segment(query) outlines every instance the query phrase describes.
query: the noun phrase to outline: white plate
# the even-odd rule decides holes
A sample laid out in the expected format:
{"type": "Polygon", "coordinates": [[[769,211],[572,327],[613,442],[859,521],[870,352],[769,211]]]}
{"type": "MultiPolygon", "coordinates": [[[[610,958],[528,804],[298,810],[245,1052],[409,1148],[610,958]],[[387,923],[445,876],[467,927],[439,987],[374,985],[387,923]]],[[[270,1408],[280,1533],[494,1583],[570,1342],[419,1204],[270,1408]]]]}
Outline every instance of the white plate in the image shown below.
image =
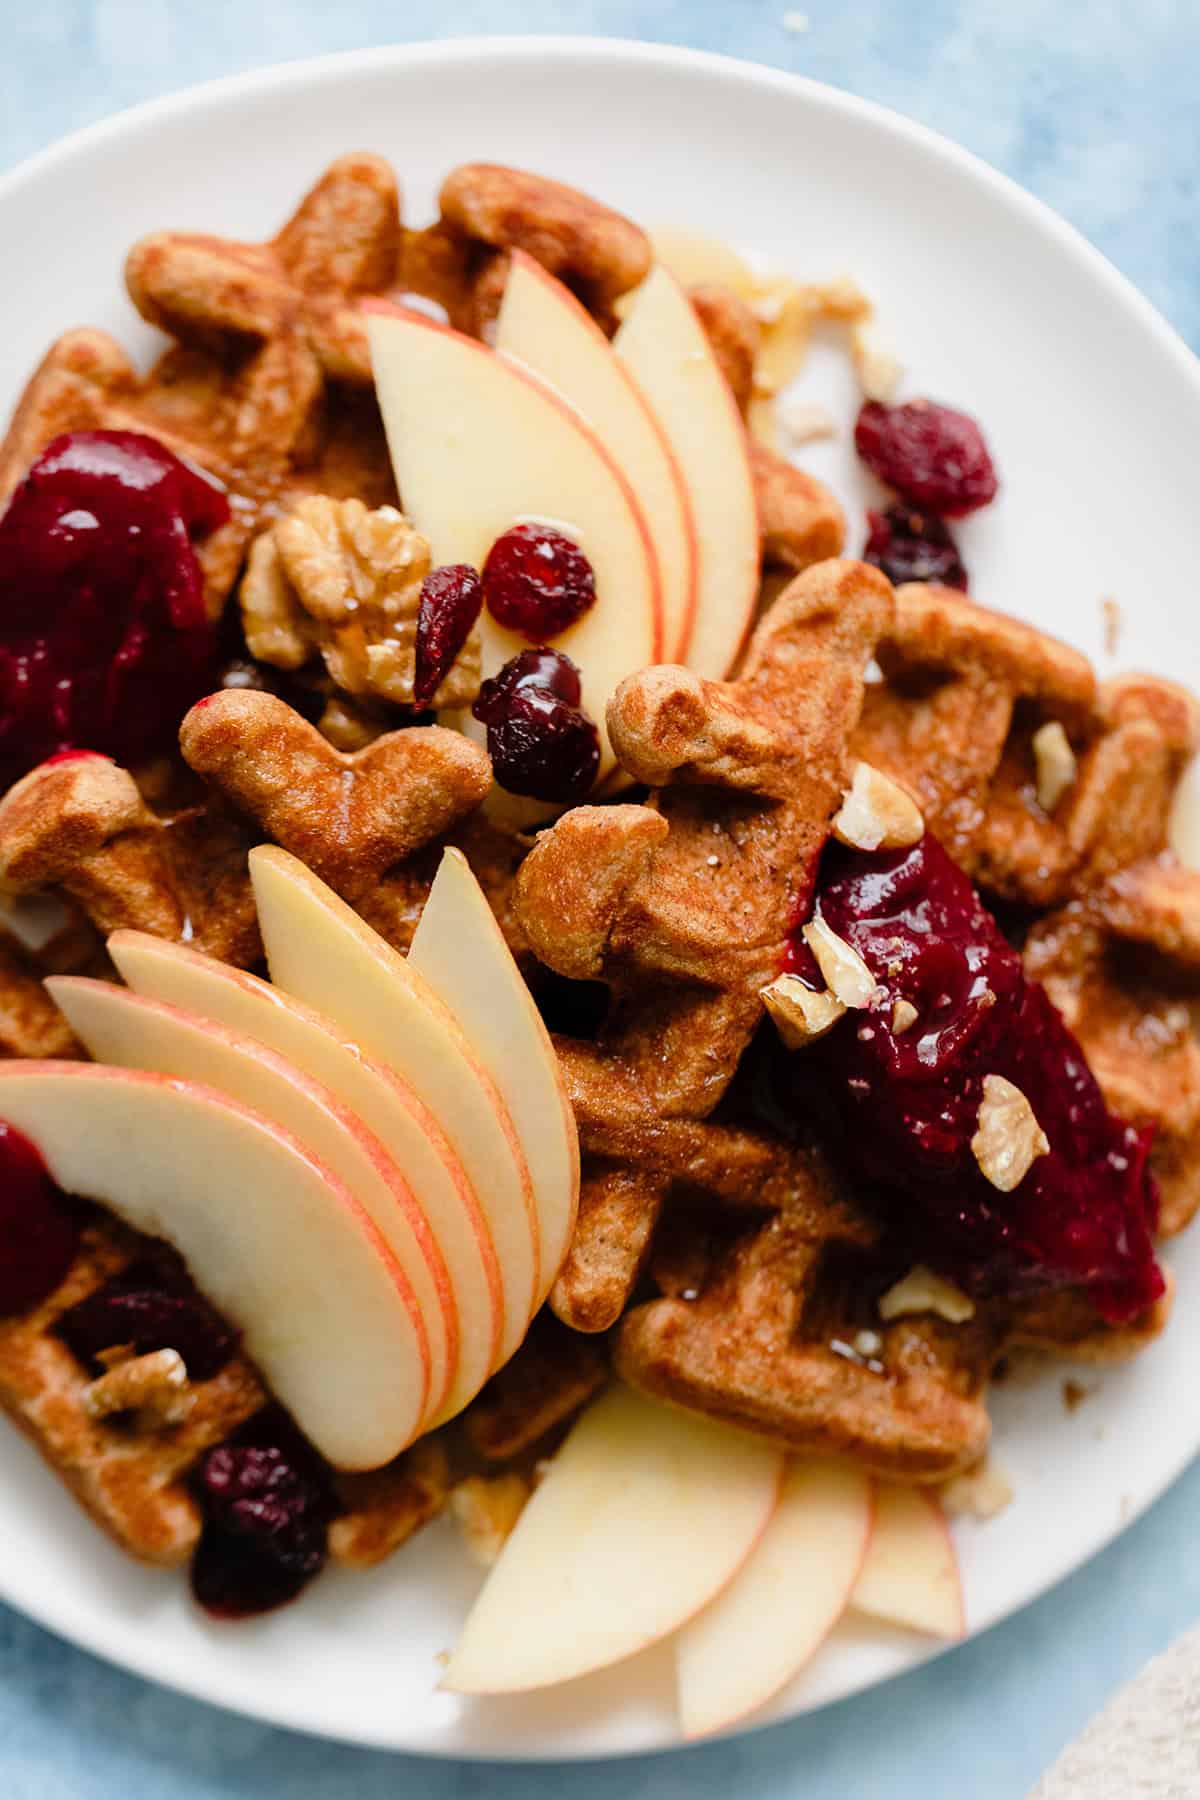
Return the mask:
{"type": "MultiPolygon", "coordinates": [[[[72,139],[0,181],[0,240],[19,248],[0,295],[0,408],[7,406],[54,333],[83,321],[107,327],[142,352],[154,341],[121,294],[121,257],[142,232],[170,226],[258,238],[270,233],[329,159],[350,148],[373,148],[395,159],[413,221],[428,218],[439,178],[457,162],[480,157],[539,169],[590,189],[642,221],[686,226],[730,239],[801,275],[852,271],[874,297],[910,371],[909,389],[959,404],[984,420],[1005,483],[1000,501],[961,533],[978,596],[1050,626],[1103,661],[1100,597],[1116,596],[1126,622],[1119,660],[1195,678],[1200,672],[1195,576],[1200,560],[1193,457],[1200,438],[1200,367],[1150,307],[1081,239],[1033,200],[950,144],[865,103],[786,75],[684,51],[597,40],[455,42],[358,54],[253,74],[149,106],[72,139]]],[[[88,1526],[29,1450],[5,1430],[0,1498],[0,1595],[54,1630],[144,1675],[273,1722],[369,1744],[440,1754],[567,1757],[637,1751],[673,1743],[669,1660],[661,1651],[555,1693],[470,1705],[435,1693],[436,1653],[451,1644],[477,1582],[448,1527],[436,1527],[371,1577],[329,1574],[293,1610],[245,1627],[216,1627],[189,1608],[183,1580],[137,1569],[88,1526]]],[[[971,1631],[984,1629],[1052,1584],[1110,1539],[1182,1469],[1200,1442],[1200,1414],[1178,1402],[1200,1379],[1200,1233],[1171,1248],[1184,1300],[1165,1339],[1129,1368],[1105,1374],[1085,1406],[1065,1411],[1061,1368],[994,1398],[998,1458],[1015,1482],[1017,1500],[996,1522],[959,1530],[971,1631]]],[[[899,1634],[845,1631],[775,1711],[783,1717],[850,1693],[919,1660],[921,1646],[899,1634]]],[[[845,441],[808,459],[850,503],[856,544],[865,494],[845,441]]],[[[806,385],[848,420],[854,393],[841,360],[824,349],[806,385]]]]}

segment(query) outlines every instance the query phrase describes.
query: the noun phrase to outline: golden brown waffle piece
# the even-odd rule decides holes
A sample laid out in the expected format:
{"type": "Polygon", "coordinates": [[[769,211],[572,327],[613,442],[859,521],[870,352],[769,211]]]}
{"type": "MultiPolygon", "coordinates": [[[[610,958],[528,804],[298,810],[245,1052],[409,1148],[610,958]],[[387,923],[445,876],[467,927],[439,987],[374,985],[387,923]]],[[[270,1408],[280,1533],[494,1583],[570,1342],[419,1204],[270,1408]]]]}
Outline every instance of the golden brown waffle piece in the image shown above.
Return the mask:
{"type": "Polygon", "coordinates": [[[355,753],[338,752],[310,725],[276,696],[250,691],[225,691],[200,702],[184,719],[180,741],[185,760],[241,815],[254,821],[261,836],[290,850],[332,886],[393,944],[406,949],[434,874],[440,847],[451,835],[467,849],[485,888],[502,918],[520,844],[472,817],[490,786],[490,765],[484,751],[456,732],[432,725],[388,733],[355,753]]]}
{"type": "Polygon", "coordinates": [[[329,1529],[329,1553],[335,1561],[354,1568],[373,1567],[399,1548],[444,1510],[453,1486],[446,1448],[438,1436],[421,1440],[391,1466],[365,1474],[339,1475],[336,1481],[338,1496],[344,1510],[329,1529]]]}
{"type": "Polygon", "coordinates": [[[129,1553],[148,1562],[175,1565],[188,1561],[200,1536],[201,1517],[185,1478],[204,1450],[222,1441],[263,1404],[264,1393],[248,1364],[236,1357],[212,1380],[190,1384],[195,1400],[184,1422],[172,1428],[138,1433],[119,1421],[90,1418],[82,1399],[92,1377],[54,1333],[54,1323],[67,1308],[85,1298],[131,1263],[142,1241],[106,1218],[85,1229],[79,1252],[64,1282],[39,1308],[19,1318],[0,1319],[0,1403],[98,1523],[129,1553]]]}
{"type": "Polygon", "coordinates": [[[755,368],[762,342],[762,326],[751,306],[730,288],[714,284],[691,287],[687,292],[713,349],[740,411],[745,415],[753,395],[755,368]]]}
{"type": "Polygon", "coordinates": [[[444,181],[439,197],[440,219],[426,230],[406,233],[401,260],[401,286],[443,305],[453,326],[482,338],[497,314],[507,278],[508,252],[520,248],[570,287],[607,330],[616,325],[611,303],[642,280],[650,267],[652,249],[644,233],[628,219],[574,188],[528,172],[478,162],[458,167],[444,181]]]}
{"type": "Polygon", "coordinates": [[[603,1348],[597,1341],[567,1330],[545,1309],[536,1318],[515,1356],[494,1376],[463,1415],[466,1442],[475,1456],[491,1463],[524,1458],[556,1430],[567,1423],[604,1382],[608,1370],[603,1348]]]}
{"type": "Polygon", "coordinates": [[[1162,1192],[1162,1231],[1170,1236],[1190,1222],[1200,1204],[1200,1050],[1194,1032],[1192,1004],[1200,990],[1200,876],[1167,856],[1134,864],[1097,892],[1037,921],[1025,945],[1025,961],[1030,974],[1041,982],[1079,1040],[1112,1110],[1133,1123],[1155,1127],[1151,1162],[1162,1192]]]}
{"type": "Polygon", "coordinates": [[[189,942],[224,961],[247,967],[261,956],[261,948],[245,857],[253,839],[216,799],[163,814],[151,810],[132,775],[102,756],[79,754],[41,764],[0,798],[0,886],[11,893],[61,892],[74,900],[102,938],[115,928],[130,927],[189,942]]]}
{"type": "Polygon", "coordinates": [[[1193,698],[1172,683],[1137,675],[1098,686],[1087,658],[1032,627],[978,605],[949,589],[911,583],[897,590],[895,622],[878,649],[884,680],[869,689],[854,747],[864,759],[892,775],[911,791],[952,856],[989,892],[1041,908],[1090,890],[1114,872],[1163,848],[1170,798],[1182,768],[1200,738],[1200,713],[1193,698]],[[1048,726],[1060,726],[1067,742],[1068,780],[1052,806],[1038,800],[1041,777],[1036,736],[1048,726]]]}
{"type": "Polygon", "coordinates": [[[841,555],[845,540],[844,512],[828,488],[783,457],[759,444],[750,444],[751,465],[758,509],[762,560],[765,567],[799,573],[811,565],[841,555]]]}

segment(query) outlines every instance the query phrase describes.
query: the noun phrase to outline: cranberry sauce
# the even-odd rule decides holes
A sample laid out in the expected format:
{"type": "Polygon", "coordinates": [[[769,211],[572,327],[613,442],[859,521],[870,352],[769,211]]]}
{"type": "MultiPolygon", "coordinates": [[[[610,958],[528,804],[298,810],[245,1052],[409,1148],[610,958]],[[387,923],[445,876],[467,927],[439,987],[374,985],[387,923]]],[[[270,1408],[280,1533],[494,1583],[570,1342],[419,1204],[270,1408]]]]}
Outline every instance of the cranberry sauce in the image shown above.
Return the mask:
{"type": "Polygon", "coordinates": [[[581,705],[581,677],[577,665],[563,653],[544,647],[518,653],[493,678],[484,682],[472,709],[474,717],[487,726],[487,746],[497,784],[513,793],[551,802],[574,803],[582,800],[593,786],[600,761],[599,735],[595,724],[581,705]]]}
{"type": "Polygon", "coordinates": [[[47,1298],[64,1280],[79,1244],[79,1220],[75,1209],[50,1177],[38,1149],[15,1128],[0,1122],[0,1318],[31,1310],[47,1298]]]}
{"type": "MultiPolygon", "coordinates": [[[[1020,955],[1008,944],[969,881],[930,834],[910,850],[864,854],[830,846],[821,865],[816,902],[828,926],[857,951],[880,986],[870,1009],[852,1009],[810,1054],[790,1060],[799,1081],[815,1080],[840,1123],[847,1154],[861,1173],[892,1199],[899,1232],[920,1255],[979,1293],[1017,1293],[1060,1284],[1087,1287],[1100,1314],[1114,1322],[1136,1315],[1164,1291],[1150,1236],[1157,1221],[1157,1190],[1147,1165],[1150,1136],[1111,1116],[1082,1052],[1041,987],[1025,978],[1020,955]],[[972,1152],[985,1075],[1003,1075],[1027,1098],[1050,1145],[1012,1192],[1002,1193],[985,1179],[972,1152]],[[906,1000],[918,1015],[905,1031],[892,1029],[896,1001],[906,1000]]],[[[788,961],[804,979],[822,985],[799,933],[788,961]]]]}
{"type": "Polygon", "coordinates": [[[235,1619],[271,1610],[294,1599],[326,1562],[328,1525],[338,1511],[330,1470],[280,1407],[270,1405],[239,1429],[227,1442],[205,1453],[196,1474],[195,1485],[205,1517],[205,1528],[192,1565],[192,1587],[199,1604],[216,1617],[235,1619]]]}
{"type": "Polygon", "coordinates": [[[226,522],[230,511],[223,490],[148,436],[124,431],[85,431],[60,436],[38,457],[0,520],[0,782],[10,782],[57,751],[78,746],[129,760],[159,751],[173,742],[180,720],[191,704],[214,685],[216,640],[205,614],[202,580],[194,544],[226,522]]]}

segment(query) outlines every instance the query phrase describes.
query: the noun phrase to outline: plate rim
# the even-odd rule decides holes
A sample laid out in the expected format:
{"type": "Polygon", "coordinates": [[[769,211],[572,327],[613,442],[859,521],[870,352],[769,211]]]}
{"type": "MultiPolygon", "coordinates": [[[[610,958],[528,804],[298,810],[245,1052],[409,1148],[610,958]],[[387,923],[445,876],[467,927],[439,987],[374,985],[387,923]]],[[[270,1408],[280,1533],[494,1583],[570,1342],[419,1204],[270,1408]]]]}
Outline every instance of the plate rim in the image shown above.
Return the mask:
{"type": "MultiPolygon", "coordinates": [[[[1141,331],[1200,403],[1200,356],[1148,297],[1081,230],[1020,183],[953,139],[879,102],[827,82],[742,57],[670,43],[596,34],[508,33],[395,42],[266,64],[179,88],[117,111],[57,138],[0,174],[0,212],[22,188],[80,156],[163,121],[254,96],[414,64],[445,66],[526,58],[532,54],[559,62],[638,64],[665,74],[700,73],[801,100],[810,107],[870,126],[924,151],[979,185],[1031,229],[1074,260],[1141,331]]],[[[432,1760],[507,1764],[619,1760],[688,1748],[684,1743],[587,1751],[513,1751],[397,1745],[367,1731],[346,1732],[306,1723],[285,1708],[214,1697],[180,1671],[165,1674],[154,1667],[152,1646],[134,1653],[107,1648],[100,1628],[72,1620],[51,1594],[43,1599],[15,1598],[0,1577],[0,1600],[34,1624],[139,1679],[207,1706],[316,1739],[432,1760]]],[[[963,1643],[984,1635],[1083,1568],[1135,1523],[1178,1479],[1200,1452],[1200,1441],[1174,1459],[1166,1479],[1052,1579],[1027,1585],[989,1624],[969,1633],[963,1643]]],[[[819,1707],[831,1706],[911,1673],[957,1646],[939,1646],[895,1674],[865,1679],[819,1707]]],[[[714,1744],[791,1722],[804,1713],[783,1718],[749,1719],[706,1741],[714,1744]]]]}

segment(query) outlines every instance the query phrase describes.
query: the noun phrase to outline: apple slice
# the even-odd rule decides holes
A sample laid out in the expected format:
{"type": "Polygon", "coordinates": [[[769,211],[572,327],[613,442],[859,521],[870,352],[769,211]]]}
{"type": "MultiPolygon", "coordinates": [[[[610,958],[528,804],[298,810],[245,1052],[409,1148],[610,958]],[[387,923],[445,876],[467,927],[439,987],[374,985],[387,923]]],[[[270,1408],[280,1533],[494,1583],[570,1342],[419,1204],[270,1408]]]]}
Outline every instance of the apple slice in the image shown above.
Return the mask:
{"type": "Polygon", "coordinates": [[[52,1177],[63,1190],[103,1203],[132,1228],[169,1241],[180,1251],[200,1291],[242,1332],[246,1352],[312,1443],[337,1468],[367,1470],[392,1461],[421,1430],[428,1399],[428,1370],[415,1297],[397,1260],[349,1188],[286,1132],[225,1094],[192,1083],[94,1064],[23,1061],[0,1063],[0,1117],[36,1145],[52,1177]]]}
{"type": "Polygon", "coordinates": [[[499,1354],[506,1361],[522,1340],[541,1293],[539,1232],[531,1178],[512,1119],[498,1091],[455,1017],[419,973],[298,860],[277,847],[261,846],[251,851],[249,860],[260,925],[273,980],[279,987],[328,1016],[369,1056],[396,1070],[412,1087],[446,1133],[484,1208],[504,1287],[504,1309],[499,1354]]]}
{"type": "Polygon", "coordinates": [[[487,901],[461,850],[446,848],[410,947],[408,961],[452,1012],[505,1103],[520,1139],[532,1182],[540,1239],[539,1304],[555,1280],[573,1235],[579,1195],[580,1165],[576,1122],[550,1037],[487,901]]]}
{"type": "Polygon", "coordinates": [[[572,293],[524,251],[513,251],[495,332],[495,349],[525,365],[560,393],[587,421],[636,491],[657,555],[662,591],[663,641],[660,653],[665,660],[681,660],[693,623],[698,572],[697,538],[688,492],[676,457],[654,413],[626,365],[616,357],[607,338],[572,293]]]}
{"type": "Polygon", "coordinates": [[[880,1481],[876,1487],[875,1524],[863,1567],[850,1599],[854,1609],[896,1625],[950,1639],[962,1637],[965,1627],[961,1578],[954,1546],[943,1512],[935,1498],[923,1489],[880,1481]]]}
{"type": "Polygon", "coordinates": [[[457,1304],[459,1354],[442,1417],[459,1412],[482,1386],[499,1359],[504,1300],[498,1260],[481,1204],[450,1142],[426,1106],[400,1077],[349,1044],[330,1022],[259,978],[211,959],[186,946],[123,929],[109,936],[108,950],[122,977],[133,990],[200,1015],[265,1045],[330,1090],[376,1136],[405,1175],[443,1254],[457,1304]]]}
{"type": "Polygon", "coordinates": [[[785,1475],[778,1506],[756,1546],[732,1582],[679,1633],[676,1649],[680,1719],[685,1738],[697,1738],[728,1727],[771,1700],[810,1660],[842,1614],[863,1565],[873,1522],[872,1482],[867,1475],[847,1465],[804,1461],[793,1464],[785,1475]]]}
{"type": "MultiPolygon", "coordinates": [[[[430,542],[435,563],[467,563],[481,569],[494,540],[520,520],[543,519],[575,536],[594,567],[596,604],[553,642],[581,669],[583,705],[601,731],[600,781],[615,764],[604,723],[608,699],[624,676],[656,660],[662,643],[661,586],[653,541],[633,489],[598,437],[565,400],[525,370],[475,340],[402,308],[376,304],[367,315],[375,382],[395,474],[406,514],[430,542]]],[[[481,622],[485,678],[529,645],[525,639],[498,626],[485,609],[481,622]]]]}
{"type": "Polygon", "coordinates": [[[768,1445],[710,1420],[653,1404],[622,1385],[614,1385],[578,1420],[525,1509],[470,1613],[441,1685],[459,1693],[494,1694],[539,1688],[568,1680],[626,1658],[674,1631],[732,1580],[766,1527],[777,1501],[784,1459],[768,1445]]]}
{"type": "Polygon", "coordinates": [[[721,678],[732,668],[754,613],[760,573],[758,515],[745,429],[730,389],[694,310],[676,279],[658,264],[638,289],[612,346],[630,370],[662,426],[685,481],[698,536],[698,581],[693,628],[681,660],[704,677],[721,678]]]}
{"type": "Polygon", "coordinates": [[[379,1140],[330,1092],[263,1044],[173,1006],[140,996],[112,984],[80,977],[49,977],[45,984],[73,1030],[95,1061],[187,1080],[232,1095],[289,1133],[345,1183],[371,1218],[401,1266],[417,1300],[429,1363],[431,1417],[443,1406],[458,1359],[458,1312],[442,1253],[401,1172],[379,1140]]]}

